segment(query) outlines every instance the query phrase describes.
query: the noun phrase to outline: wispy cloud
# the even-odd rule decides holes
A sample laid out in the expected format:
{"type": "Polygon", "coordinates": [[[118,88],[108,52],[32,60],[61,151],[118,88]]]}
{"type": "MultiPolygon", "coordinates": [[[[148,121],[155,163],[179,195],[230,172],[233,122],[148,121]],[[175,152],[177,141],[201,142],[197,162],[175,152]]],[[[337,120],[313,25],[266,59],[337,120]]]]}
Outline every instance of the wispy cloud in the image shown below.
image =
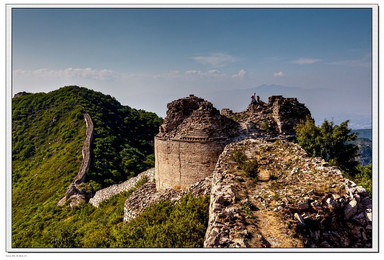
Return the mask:
{"type": "Polygon", "coordinates": [[[224,53],[213,53],[213,54],[205,56],[198,56],[192,57],[192,59],[201,64],[215,68],[223,67],[226,66],[231,63],[238,61],[239,59],[231,55],[224,53]]]}
{"type": "Polygon", "coordinates": [[[300,59],[290,61],[290,63],[301,65],[305,65],[312,64],[322,61],[320,59],[306,58],[298,58],[300,59]]]}
{"type": "MultiPolygon", "coordinates": [[[[226,75],[219,70],[213,69],[207,71],[195,70],[189,70],[184,72],[184,75],[189,76],[206,77],[214,78],[217,77],[225,77],[226,75]]],[[[179,75],[182,76],[182,74],[179,75]]]]}
{"type": "Polygon", "coordinates": [[[284,76],[283,72],[279,71],[281,72],[275,72],[274,75],[273,73],[274,77],[283,77],[284,76]]]}
{"type": "Polygon", "coordinates": [[[114,78],[119,77],[119,73],[113,71],[108,69],[98,70],[93,69],[89,67],[87,68],[67,68],[59,70],[44,69],[28,70],[24,70],[18,69],[13,71],[15,76],[19,75],[26,76],[34,76],[50,78],[54,77],[57,78],[82,78],[86,79],[105,80],[109,80],[114,78]]]}
{"type": "Polygon", "coordinates": [[[241,78],[245,77],[245,76],[247,73],[247,71],[243,69],[242,69],[237,73],[232,75],[232,78],[241,78]]]}
{"type": "Polygon", "coordinates": [[[328,64],[334,65],[338,65],[354,67],[370,67],[371,65],[371,56],[372,55],[368,54],[363,57],[359,59],[353,59],[337,61],[329,62],[328,64]]]}

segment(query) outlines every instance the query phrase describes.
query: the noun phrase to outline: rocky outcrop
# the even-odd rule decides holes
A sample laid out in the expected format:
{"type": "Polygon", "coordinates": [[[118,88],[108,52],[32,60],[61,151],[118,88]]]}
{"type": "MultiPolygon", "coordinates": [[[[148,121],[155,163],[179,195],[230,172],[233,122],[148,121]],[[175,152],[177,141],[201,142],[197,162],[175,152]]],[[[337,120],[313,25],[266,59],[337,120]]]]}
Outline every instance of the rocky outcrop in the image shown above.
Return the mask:
{"type": "Polygon", "coordinates": [[[86,172],[90,165],[91,159],[91,155],[90,155],[94,129],[93,121],[88,113],[84,113],[84,117],[86,124],[86,137],[82,149],[82,153],[83,159],[78,173],[68,188],[65,196],[59,201],[57,205],[61,206],[65,204],[67,201],[71,201],[71,197],[73,196],[73,201],[69,203],[72,207],[83,203],[87,199],[85,194],[81,190],[80,185],[85,182],[86,176],[86,172]]]}
{"type": "Polygon", "coordinates": [[[212,180],[209,221],[204,243],[204,247],[359,247],[372,247],[372,204],[365,190],[344,177],[337,167],[330,167],[327,162],[319,158],[309,157],[300,146],[286,141],[278,141],[274,143],[270,143],[259,140],[246,140],[226,146],[219,159],[212,180]],[[233,151],[242,150],[250,160],[256,160],[258,164],[258,176],[263,176],[262,179],[249,178],[233,159],[233,151]]]}
{"type": "Polygon", "coordinates": [[[89,201],[89,203],[95,207],[97,207],[104,201],[120,193],[131,190],[131,189],[135,188],[136,183],[143,178],[147,178],[147,182],[153,182],[155,174],[155,170],[156,169],[152,168],[148,170],[139,174],[120,184],[116,184],[103,189],[97,191],[94,195],[89,201]]]}
{"type": "Polygon", "coordinates": [[[14,95],[14,99],[15,98],[21,97],[29,94],[32,94],[24,91],[23,92],[19,92],[14,95]]]}

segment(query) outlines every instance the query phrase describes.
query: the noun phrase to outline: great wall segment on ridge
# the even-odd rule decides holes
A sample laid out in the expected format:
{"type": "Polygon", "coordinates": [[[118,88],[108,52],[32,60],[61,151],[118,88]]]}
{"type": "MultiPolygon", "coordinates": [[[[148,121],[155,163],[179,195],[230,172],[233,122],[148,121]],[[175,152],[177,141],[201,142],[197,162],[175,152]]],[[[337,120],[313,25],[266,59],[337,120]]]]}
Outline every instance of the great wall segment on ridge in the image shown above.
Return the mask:
{"type": "Polygon", "coordinates": [[[80,184],[85,182],[86,178],[86,172],[90,166],[91,160],[91,147],[94,131],[94,126],[91,117],[87,112],[83,114],[86,125],[86,136],[82,148],[82,154],[83,160],[78,173],[68,188],[65,195],[56,205],[63,206],[66,202],[70,201],[70,205],[73,206],[78,205],[80,202],[85,200],[84,195],[80,191],[78,187],[80,184]]]}
{"type": "MultiPolygon", "coordinates": [[[[167,105],[167,115],[155,139],[155,182],[152,186],[152,194],[169,191],[188,192],[203,180],[211,179],[210,189],[204,189],[210,196],[209,222],[205,237],[204,247],[372,247],[372,203],[364,189],[344,177],[339,169],[330,166],[322,158],[310,158],[301,147],[291,142],[295,136],[295,126],[301,121],[311,117],[310,110],[295,98],[285,98],[281,96],[271,96],[266,104],[258,98],[256,102],[250,104],[244,112],[234,113],[228,109],[222,109],[221,113],[209,102],[190,94],[188,97],[173,101],[167,105]],[[247,158],[256,160],[259,166],[257,182],[244,175],[239,166],[231,160],[231,156],[238,147],[245,151],[247,158]]],[[[125,221],[132,219],[133,203],[128,199],[125,206],[125,221]]],[[[174,202],[177,198],[171,196],[174,202]]]]}
{"type": "MultiPolygon", "coordinates": [[[[125,182],[97,191],[89,201],[95,208],[103,201],[121,192],[133,189],[140,179],[146,175],[147,182],[135,190],[127,199],[124,206],[124,223],[129,222],[150,206],[162,200],[169,200],[176,203],[187,193],[197,196],[210,196],[209,221],[204,240],[204,247],[229,248],[296,247],[346,247],[353,248],[372,247],[372,203],[364,189],[344,177],[339,169],[320,158],[309,157],[299,145],[291,142],[295,136],[294,125],[311,116],[310,111],[295,98],[285,98],[281,96],[271,96],[266,104],[258,98],[256,102],[251,104],[242,112],[235,113],[228,109],[222,109],[221,113],[209,102],[193,95],[170,102],[166,117],[154,141],[155,147],[155,168],[148,170],[125,182]],[[248,160],[256,160],[258,165],[257,180],[248,177],[231,156],[238,150],[244,151],[248,160]]],[[[72,183],[62,201],[73,201],[72,207],[77,205],[80,194],[76,192],[76,185],[84,181],[86,168],[90,159],[84,160],[78,175],[72,183]]],[[[85,119],[87,123],[87,134],[83,149],[91,138],[90,123],[85,119]]]]}

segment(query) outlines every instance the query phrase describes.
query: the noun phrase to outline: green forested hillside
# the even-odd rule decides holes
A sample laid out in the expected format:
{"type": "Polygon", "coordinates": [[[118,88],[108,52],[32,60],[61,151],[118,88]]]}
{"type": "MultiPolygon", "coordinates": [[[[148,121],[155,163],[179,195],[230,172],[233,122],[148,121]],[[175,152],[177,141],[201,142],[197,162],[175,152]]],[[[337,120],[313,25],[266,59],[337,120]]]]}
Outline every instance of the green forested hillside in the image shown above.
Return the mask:
{"type": "MultiPolygon", "coordinates": [[[[127,106],[123,106],[111,96],[74,86],[70,86],[48,93],[31,94],[13,99],[12,109],[13,115],[12,133],[13,138],[12,142],[13,146],[12,154],[14,171],[14,182],[24,170],[18,171],[20,165],[27,164],[37,164],[41,167],[54,164],[50,161],[55,160],[55,166],[64,167],[76,157],[77,163],[81,163],[81,146],[85,136],[85,126],[83,114],[85,111],[91,115],[95,128],[92,149],[92,161],[88,176],[94,190],[100,189],[115,183],[121,182],[152,166],[154,162],[153,151],[153,137],[157,132],[162,120],[153,113],[133,109],[127,106]],[[60,157],[63,165],[56,161],[60,157]]],[[[67,173],[73,178],[79,167],[71,163],[73,169],[67,169],[67,173]]],[[[56,172],[58,168],[51,170],[56,172]]],[[[58,172],[63,172],[61,168],[58,172]]]]}
{"type": "Polygon", "coordinates": [[[155,114],[123,106],[111,96],[76,86],[70,86],[48,93],[26,94],[13,98],[12,109],[12,246],[16,248],[133,247],[201,247],[208,218],[208,199],[186,196],[179,204],[174,206],[167,201],[151,207],[133,222],[123,226],[123,214],[124,202],[134,189],[113,197],[96,208],[88,204],[73,208],[68,206],[60,207],[55,204],[64,196],[68,186],[77,174],[82,161],[81,149],[85,138],[85,124],[83,112],[89,113],[94,123],[94,136],[92,145],[91,164],[87,174],[88,187],[94,191],[109,185],[122,182],[149,168],[154,166],[153,138],[162,122],[155,114]]]}

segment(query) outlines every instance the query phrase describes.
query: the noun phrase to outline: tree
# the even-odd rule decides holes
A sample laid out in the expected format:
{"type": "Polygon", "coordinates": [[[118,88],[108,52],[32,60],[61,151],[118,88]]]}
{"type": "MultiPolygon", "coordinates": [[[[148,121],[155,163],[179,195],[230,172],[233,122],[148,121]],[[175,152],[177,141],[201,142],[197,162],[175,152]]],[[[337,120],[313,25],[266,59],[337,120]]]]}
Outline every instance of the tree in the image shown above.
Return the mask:
{"type": "Polygon", "coordinates": [[[356,174],[356,168],[358,164],[356,157],[358,154],[358,147],[350,142],[356,140],[358,134],[350,132],[353,131],[348,126],[348,120],[336,126],[333,121],[329,122],[326,119],[320,127],[316,126],[314,120],[308,116],[306,120],[301,122],[295,127],[296,133],[296,137],[298,144],[306,150],[309,155],[321,157],[332,164],[336,165],[353,176],[356,174]]]}

